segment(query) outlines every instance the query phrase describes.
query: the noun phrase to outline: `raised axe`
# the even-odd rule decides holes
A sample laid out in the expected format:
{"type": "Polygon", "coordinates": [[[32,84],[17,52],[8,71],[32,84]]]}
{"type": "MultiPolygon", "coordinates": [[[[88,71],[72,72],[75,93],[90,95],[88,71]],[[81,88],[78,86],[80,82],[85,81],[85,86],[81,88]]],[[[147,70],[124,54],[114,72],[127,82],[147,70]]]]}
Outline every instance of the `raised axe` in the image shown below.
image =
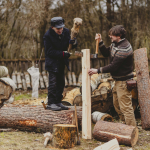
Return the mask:
{"type": "MultiPolygon", "coordinates": [[[[91,58],[97,58],[98,57],[98,53],[99,43],[98,39],[96,39],[96,49],[95,54],[91,54],[90,57],[91,58]]],[[[80,56],[83,57],[83,53],[78,51],[75,51],[74,55],[80,56]]]]}
{"type": "MultiPolygon", "coordinates": [[[[74,21],[73,26],[71,30],[71,40],[75,40],[73,39],[76,38],[79,32],[79,29],[82,24],[82,19],[80,18],[74,18],[73,21],[73,23],[74,21]]],[[[72,44],[69,44],[68,53],[72,48],[72,44]]]]}

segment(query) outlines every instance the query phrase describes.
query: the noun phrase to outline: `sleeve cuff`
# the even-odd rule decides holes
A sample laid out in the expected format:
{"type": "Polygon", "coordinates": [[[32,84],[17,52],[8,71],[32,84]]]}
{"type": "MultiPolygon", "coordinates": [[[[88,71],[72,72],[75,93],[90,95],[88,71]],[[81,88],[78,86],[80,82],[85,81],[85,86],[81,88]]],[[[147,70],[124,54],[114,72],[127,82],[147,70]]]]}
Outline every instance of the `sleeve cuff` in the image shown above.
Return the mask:
{"type": "Polygon", "coordinates": [[[101,48],[104,44],[102,40],[100,43],[99,41],[99,48],[101,48]]]}
{"type": "Polygon", "coordinates": [[[102,67],[101,67],[97,69],[97,73],[100,74],[98,73],[102,73],[102,67]]]}

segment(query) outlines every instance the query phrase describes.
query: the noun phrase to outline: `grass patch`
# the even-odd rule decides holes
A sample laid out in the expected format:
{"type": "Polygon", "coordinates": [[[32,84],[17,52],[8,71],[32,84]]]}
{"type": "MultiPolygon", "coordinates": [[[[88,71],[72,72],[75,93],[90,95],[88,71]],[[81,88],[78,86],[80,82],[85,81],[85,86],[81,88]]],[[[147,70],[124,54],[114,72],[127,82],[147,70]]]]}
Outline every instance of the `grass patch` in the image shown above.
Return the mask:
{"type": "MultiPolygon", "coordinates": [[[[16,91],[14,95],[15,97],[15,101],[19,100],[23,100],[32,99],[32,91],[21,92],[17,91],[16,91]]],[[[46,98],[47,96],[47,90],[39,90],[39,98],[46,98]]]]}
{"type": "Polygon", "coordinates": [[[32,93],[26,93],[22,94],[15,94],[15,98],[16,102],[18,100],[23,100],[30,99],[32,97],[31,94],[32,93]]]}

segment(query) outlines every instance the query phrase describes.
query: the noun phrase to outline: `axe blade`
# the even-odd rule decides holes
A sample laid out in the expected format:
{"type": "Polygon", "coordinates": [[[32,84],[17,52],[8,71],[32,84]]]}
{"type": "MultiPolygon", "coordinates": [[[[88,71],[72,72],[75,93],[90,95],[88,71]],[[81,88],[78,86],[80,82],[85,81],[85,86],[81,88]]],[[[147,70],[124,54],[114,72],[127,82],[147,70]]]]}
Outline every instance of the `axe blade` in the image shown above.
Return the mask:
{"type": "Polygon", "coordinates": [[[98,54],[92,54],[91,53],[90,58],[98,58],[98,54]]]}

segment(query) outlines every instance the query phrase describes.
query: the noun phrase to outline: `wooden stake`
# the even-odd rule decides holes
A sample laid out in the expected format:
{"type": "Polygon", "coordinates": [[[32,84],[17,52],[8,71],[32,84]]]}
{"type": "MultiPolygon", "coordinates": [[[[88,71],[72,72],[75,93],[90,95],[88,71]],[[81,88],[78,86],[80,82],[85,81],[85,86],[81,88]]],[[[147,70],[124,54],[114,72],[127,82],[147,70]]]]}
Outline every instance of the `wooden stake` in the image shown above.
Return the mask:
{"type": "Polygon", "coordinates": [[[83,52],[82,63],[82,138],[86,139],[90,139],[92,138],[91,125],[91,93],[90,80],[90,76],[88,75],[88,71],[90,68],[90,49],[83,49],[82,52],[83,52]]]}

